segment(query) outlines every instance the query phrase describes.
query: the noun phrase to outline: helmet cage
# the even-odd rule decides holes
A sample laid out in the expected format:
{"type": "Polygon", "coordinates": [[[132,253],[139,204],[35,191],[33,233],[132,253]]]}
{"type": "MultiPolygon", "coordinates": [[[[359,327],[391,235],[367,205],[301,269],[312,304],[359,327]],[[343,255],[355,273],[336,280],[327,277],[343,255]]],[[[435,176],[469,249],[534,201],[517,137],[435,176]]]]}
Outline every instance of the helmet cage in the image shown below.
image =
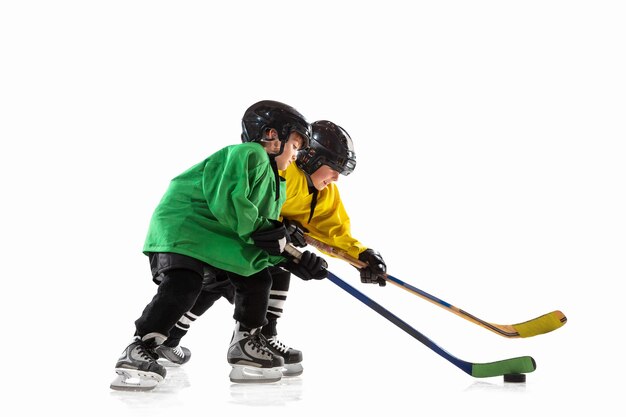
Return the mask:
{"type": "Polygon", "coordinates": [[[347,176],[354,171],[356,164],[356,160],[354,151],[348,150],[346,155],[339,157],[333,154],[324,148],[320,147],[312,147],[301,151],[297,163],[307,174],[312,175],[317,169],[323,165],[326,165],[343,175],[347,176]]]}

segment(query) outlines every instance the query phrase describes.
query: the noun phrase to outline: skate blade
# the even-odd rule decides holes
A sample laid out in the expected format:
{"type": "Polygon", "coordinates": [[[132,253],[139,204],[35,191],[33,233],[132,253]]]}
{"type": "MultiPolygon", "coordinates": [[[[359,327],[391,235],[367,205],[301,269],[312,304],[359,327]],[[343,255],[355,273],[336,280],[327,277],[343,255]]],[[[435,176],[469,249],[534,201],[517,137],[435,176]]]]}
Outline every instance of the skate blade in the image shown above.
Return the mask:
{"type": "Polygon", "coordinates": [[[257,368],[239,365],[232,365],[232,369],[229,376],[231,382],[238,383],[271,383],[280,381],[282,377],[282,368],[257,368]]]}
{"type": "Polygon", "coordinates": [[[148,391],[154,389],[163,379],[160,375],[132,370],[116,370],[117,376],[110,385],[110,388],[114,390],[125,391],[148,391]]]}
{"type": "Polygon", "coordinates": [[[303,367],[301,363],[297,363],[295,364],[285,364],[285,365],[281,370],[283,378],[284,377],[293,377],[301,375],[303,372],[303,367]]]}

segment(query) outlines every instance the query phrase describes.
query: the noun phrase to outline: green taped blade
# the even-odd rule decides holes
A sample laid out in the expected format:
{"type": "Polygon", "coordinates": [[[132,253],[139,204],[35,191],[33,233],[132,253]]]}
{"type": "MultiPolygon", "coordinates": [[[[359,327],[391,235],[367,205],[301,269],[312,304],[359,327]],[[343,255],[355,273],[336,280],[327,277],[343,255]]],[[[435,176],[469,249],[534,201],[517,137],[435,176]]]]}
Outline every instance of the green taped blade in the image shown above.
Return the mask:
{"type": "Polygon", "coordinates": [[[533,372],[536,368],[536,364],[533,358],[528,356],[518,357],[490,363],[484,363],[472,364],[472,376],[480,378],[499,376],[502,376],[508,374],[523,374],[533,372]]]}

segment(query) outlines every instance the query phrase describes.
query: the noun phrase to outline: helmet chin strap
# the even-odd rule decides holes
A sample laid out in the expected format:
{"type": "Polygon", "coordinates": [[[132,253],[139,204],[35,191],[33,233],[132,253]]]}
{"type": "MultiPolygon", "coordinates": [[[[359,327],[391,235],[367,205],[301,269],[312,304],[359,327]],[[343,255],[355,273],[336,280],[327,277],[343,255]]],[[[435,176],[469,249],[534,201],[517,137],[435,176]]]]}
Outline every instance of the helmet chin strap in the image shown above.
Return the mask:
{"type": "Polygon", "coordinates": [[[287,142],[280,141],[280,148],[278,152],[278,153],[275,154],[275,156],[278,156],[282,154],[284,150],[285,144],[287,142]]]}
{"type": "Polygon", "coordinates": [[[310,174],[307,173],[303,171],[304,172],[307,183],[309,194],[310,195],[312,195],[312,201],[311,201],[309,217],[307,223],[308,224],[309,224],[314,214],[317,202],[318,196],[319,191],[317,189],[313,184],[310,174]]]}
{"type": "Polygon", "coordinates": [[[278,201],[280,197],[280,185],[281,177],[279,176],[277,164],[275,159],[276,155],[272,154],[268,154],[272,171],[273,172],[276,185],[275,192],[275,200],[278,201]]]}
{"type": "Polygon", "coordinates": [[[280,148],[278,153],[268,153],[269,158],[271,167],[274,174],[276,186],[275,193],[275,200],[278,201],[280,196],[280,184],[281,178],[278,173],[278,169],[277,164],[275,158],[283,153],[284,149],[285,143],[279,139],[272,139],[270,140],[264,139],[261,140],[265,142],[270,142],[274,140],[280,140],[280,148]]]}

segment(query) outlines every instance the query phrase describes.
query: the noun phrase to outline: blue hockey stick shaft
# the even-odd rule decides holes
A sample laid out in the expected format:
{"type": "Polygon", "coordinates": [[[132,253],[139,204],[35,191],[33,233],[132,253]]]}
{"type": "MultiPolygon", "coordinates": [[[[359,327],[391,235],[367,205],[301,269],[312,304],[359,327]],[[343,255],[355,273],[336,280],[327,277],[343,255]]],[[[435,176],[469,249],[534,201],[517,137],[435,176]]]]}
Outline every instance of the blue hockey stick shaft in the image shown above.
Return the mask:
{"type": "Polygon", "coordinates": [[[468,362],[459,359],[447,352],[423,334],[367,296],[350,285],[329,271],[328,274],[328,279],[362,302],[369,307],[387,319],[413,337],[444,358],[468,374],[472,376],[472,364],[468,362]]]}

